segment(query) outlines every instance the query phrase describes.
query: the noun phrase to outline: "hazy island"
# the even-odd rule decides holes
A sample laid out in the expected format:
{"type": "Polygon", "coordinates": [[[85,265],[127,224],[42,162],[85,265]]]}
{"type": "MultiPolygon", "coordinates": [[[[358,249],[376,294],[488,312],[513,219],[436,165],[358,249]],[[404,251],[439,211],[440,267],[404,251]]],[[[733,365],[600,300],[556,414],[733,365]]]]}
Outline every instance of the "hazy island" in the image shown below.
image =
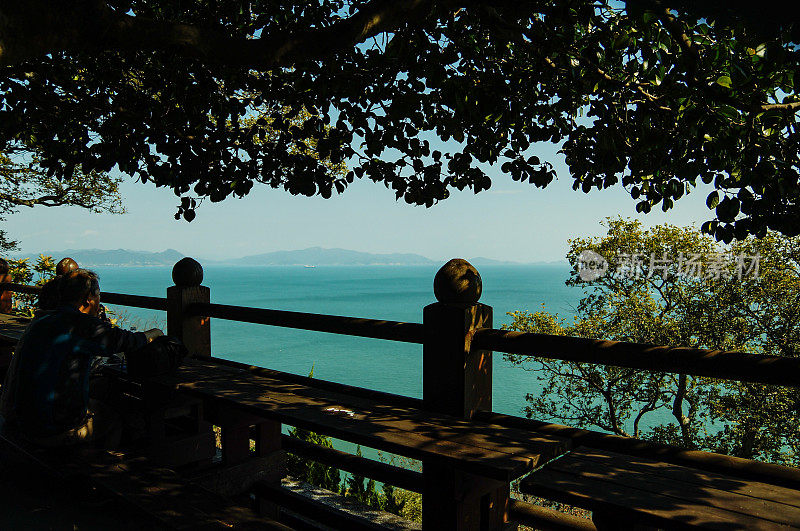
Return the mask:
{"type": "MultiPolygon", "coordinates": [[[[377,254],[337,248],[312,247],[307,249],[269,252],[224,260],[214,260],[196,257],[201,263],[211,265],[262,266],[432,266],[440,265],[447,260],[435,260],[417,254],[405,253],[377,254]]],[[[160,252],[139,251],[124,249],[107,250],[95,249],[69,249],[60,251],[46,251],[41,253],[59,259],[66,256],[70,256],[83,266],[90,267],[113,266],[171,266],[186,255],[171,248],[160,252]]],[[[482,257],[467,258],[474,266],[499,265],[524,265],[518,262],[496,260],[482,257]]],[[[38,255],[22,253],[15,258],[28,258],[35,262],[38,255]]]]}

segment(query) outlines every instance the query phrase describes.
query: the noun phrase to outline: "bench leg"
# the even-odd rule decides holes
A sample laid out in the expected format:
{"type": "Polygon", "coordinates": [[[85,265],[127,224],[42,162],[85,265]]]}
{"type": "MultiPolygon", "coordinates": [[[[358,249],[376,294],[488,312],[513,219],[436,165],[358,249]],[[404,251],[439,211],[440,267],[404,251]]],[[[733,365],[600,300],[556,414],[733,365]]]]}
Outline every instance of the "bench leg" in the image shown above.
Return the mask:
{"type": "Polygon", "coordinates": [[[273,421],[266,421],[255,425],[256,437],[256,455],[261,456],[265,456],[273,452],[281,449],[281,423],[273,421]]]}
{"type": "Polygon", "coordinates": [[[231,465],[240,463],[248,459],[250,455],[250,427],[247,425],[239,425],[237,426],[223,426],[221,431],[222,443],[222,454],[223,462],[227,465],[231,465]]]}
{"type": "MultiPolygon", "coordinates": [[[[267,421],[255,425],[255,430],[256,454],[260,457],[277,454],[281,451],[281,422],[267,421]]],[[[266,500],[260,496],[256,496],[256,505],[255,509],[258,514],[277,520],[280,516],[280,508],[276,503],[266,500]]],[[[278,486],[284,473],[277,475],[273,475],[262,480],[278,486]]]]}
{"type": "Polygon", "coordinates": [[[248,459],[251,455],[251,447],[250,443],[252,430],[251,425],[255,430],[255,456],[263,457],[281,449],[281,423],[273,421],[260,421],[252,425],[248,424],[240,424],[222,427],[222,452],[224,462],[230,465],[240,463],[248,459]]]}
{"type": "MultiPolygon", "coordinates": [[[[210,490],[226,496],[232,496],[247,492],[256,481],[278,482],[286,473],[286,455],[281,449],[281,423],[263,418],[209,401],[205,405],[206,420],[221,428],[223,467],[215,469],[198,481],[210,490]],[[254,452],[251,452],[251,439],[255,442],[254,452]]],[[[274,509],[265,512],[275,514],[274,509]]]]}
{"type": "Polygon", "coordinates": [[[436,463],[423,462],[423,475],[424,481],[422,507],[423,530],[486,531],[512,530],[517,527],[509,521],[508,515],[510,492],[509,484],[476,476],[436,463]]]}

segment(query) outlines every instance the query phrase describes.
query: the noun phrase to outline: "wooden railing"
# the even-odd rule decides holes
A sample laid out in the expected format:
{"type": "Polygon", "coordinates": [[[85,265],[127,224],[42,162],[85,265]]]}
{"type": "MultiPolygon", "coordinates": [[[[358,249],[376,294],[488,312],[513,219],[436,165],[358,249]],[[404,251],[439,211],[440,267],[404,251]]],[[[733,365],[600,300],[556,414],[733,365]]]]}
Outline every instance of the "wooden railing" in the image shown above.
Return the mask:
{"type": "Polygon", "coordinates": [[[331,333],[420,344],[424,343],[424,328],[421,324],[350,317],[285,311],[207,303],[194,303],[186,307],[185,315],[208,317],[243,322],[331,333]]]}
{"type": "MultiPolygon", "coordinates": [[[[167,334],[181,338],[195,357],[209,359],[220,365],[236,367],[260,375],[407,408],[413,408],[525,430],[568,437],[584,446],[637,454],[672,463],[693,465],[800,488],[800,474],[797,470],[714,454],[686,450],[623,437],[562,426],[491,412],[492,351],[532,355],[547,358],[795,387],[800,386],[800,359],[678,347],[670,347],[506,331],[492,328],[492,308],[478,302],[482,283],[476,270],[466,262],[455,260],[445,265],[434,278],[434,291],[437,301],[423,309],[423,324],[211,304],[209,288],[202,286],[202,267],[192,259],[184,258],[173,269],[174,286],[168,288],[165,298],[102,292],[103,303],[167,311],[167,334]],[[210,318],[412,343],[423,344],[423,399],[414,398],[300,376],[212,357],[210,337],[210,318]]],[[[424,481],[432,469],[416,472],[312,444],[278,433],[273,443],[292,453],[422,494],[424,505],[428,496],[441,495],[425,489],[442,483],[424,481]]],[[[592,522],[515,500],[508,501],[504,518],[545,529],[593,529],[592,522]]],[[[268,497],[276,495],[292,506],[304,503],[288,495],[276,494],[275,485],[263,485],[258,489],[268,497]]],[[[0,291],[36,294],[40,288],[0,282],[0,291]]],[[[308,504],[308,514],[325,510],[308,504]]],[[[430,514],[423,509],[423,526],[430,514]]],[[[486,529],[500,529],[491,525],[486,529]]]]}
{"type": "MultiPolygon", "coordinates": [[[[167,299],[164,298],[124,294],[109,292],[101,292],[101,303],[141,308],[164,311],[167,311],[167,299]]],[[[18,293],[23,293],[31,295],[38,295],[41,291],[41,286],[35,286],[12,283],[0,283],[0,291],[10,291],[18,293]]]]}
{"type": "Polygon", "coordinates": [[[693,375],[755,383],[800,387],[800,358],[793,358],[684,347],[673,347],[625,342],[518,332],[485,328],[476,330],[473,339],[474,347],[503,352],[534,355],[538,357],[654,371],[693,375]]]}

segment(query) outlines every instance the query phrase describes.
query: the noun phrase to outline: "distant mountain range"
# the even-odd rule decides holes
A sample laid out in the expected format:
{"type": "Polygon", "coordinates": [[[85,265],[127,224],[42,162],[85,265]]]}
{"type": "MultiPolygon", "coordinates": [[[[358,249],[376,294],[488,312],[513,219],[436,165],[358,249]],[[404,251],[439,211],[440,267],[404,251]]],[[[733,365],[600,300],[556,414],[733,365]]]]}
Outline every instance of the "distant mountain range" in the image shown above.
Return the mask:
{"type": "MultiPolygon", "coordinates": [[[[204,264],[255,266],[357,266],[380,265],[435,265],[444,263],[440,260],[433,260],[420,255],[408,253],[376,254],[336,248],[330,249],[317,247],[300,250],[270,252],[222,261],[217,260],[199,259],[204,264]]],[[[73,258],[82,266],[88,267],[107,266],[171,266],[183,257],[183,254],[173,249],[157,252],[137,251],[122,249],[111,250],[89,249],[76,250],[70,249],[61,251],[48,251],[41,254],[53,256],[57,260],[68,256],[73,258]]],[[[479,257],[467,259],[475,266],[496,265],[519,265],[519,262],[502,261],[479,257]]],[[[28,257],[34,262],[39,254],[18,256],[18,258],[28,257]]]]}
{"type": "Polygon", "coordinates": [[[435,265],[435,261],[416,254],[395,253],[391,254],[376,254],[335,248],[329,249],[318,247],[313,247],[307,249],[291,251],[280,251],[248,256],[229,261],[231,264],[244,265],[376,265],[435,265]]]}
{"type": "MultiPolygon", "coordinates": [[[[51,256],[57,261],[65,257],[72,257],[81,267],[114,266],[171,266],[185,256],[172,248],[161,252],[136,251],[123,249],[110,250],[92,249],[85,249],[79,250],[69,249],[61,251],[47,251],[40,253],[51,256]]],[[[18,258],[30,258],[33,263],[38,258],[39,254],[31,255],[23,255],[18,258]]]]}

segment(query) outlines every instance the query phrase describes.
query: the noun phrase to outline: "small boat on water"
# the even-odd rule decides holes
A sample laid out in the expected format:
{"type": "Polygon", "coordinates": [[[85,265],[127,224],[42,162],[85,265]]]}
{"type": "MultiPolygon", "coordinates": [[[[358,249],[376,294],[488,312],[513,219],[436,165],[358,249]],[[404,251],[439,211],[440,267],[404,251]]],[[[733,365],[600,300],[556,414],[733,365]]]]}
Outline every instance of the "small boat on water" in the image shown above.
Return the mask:
{"type": "Polygon", "coordinates": [[[309,265],[307,264],[303,266],[306,268],[314,268],[317,266],[313,265],[309,265]]]}

